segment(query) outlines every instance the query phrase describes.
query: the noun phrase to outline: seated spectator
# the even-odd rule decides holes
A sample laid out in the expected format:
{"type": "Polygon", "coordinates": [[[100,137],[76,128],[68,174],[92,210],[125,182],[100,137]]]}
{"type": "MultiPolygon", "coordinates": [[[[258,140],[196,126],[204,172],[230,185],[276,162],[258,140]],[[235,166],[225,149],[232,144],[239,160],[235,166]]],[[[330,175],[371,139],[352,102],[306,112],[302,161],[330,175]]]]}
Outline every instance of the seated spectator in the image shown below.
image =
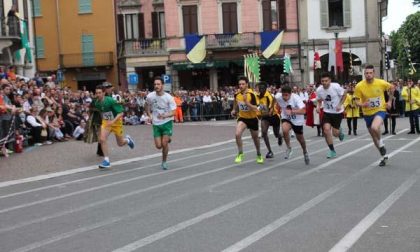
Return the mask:
{"type": "Polygon", "coordinates": [[[150,119],[147,114],[148,113],[144,112],[140,119],[140,124],[150,124],[150,119]]]}
{"type": "Polygon", "coordinates": [[[84,136],[86,124],[87,123],[83,120],[82,120],[79,125],[80,126],[77,126],[73,133],[73,137],[77,140],[82,140],[84,136]]]}
{"type": "Polygon", "coordinates": [[[130,111],[128,115],[124,117],[124,123],[127,125],[139,125],[140,123],[140,121],[135,111],[130,111]]]}
{"type": "Polygon", "coordinates": [[[41,133],[42,131],[46,132],[47,128],[47,125],[44,125],[37,120],[36,118],[38,113],[37,109],[34,107],[30,109],[30,114],[27,116],[26,121],[27,125],[30,129],[30,135],[32,136],[32,140],[34,145],[38,146],[42,145],[42,140],[41,133]]]}
{"type": "Polygon", "coordinates": [[[49,107],[46,108],[47,113],[48,125],[49,131],[49,135],[52,136],[53,139],[59,141],[65,141],[63,132],[60,129],[60,125],[59,121],[56,116],[55,112],[49,107]]]}
{"type": "Polygon", "coordinates": [[[41,132],[41,136],[44,141],[43,140],[43,144],[50,145],[48,144],[52,144],[52,140],[51,142],[52,136],[49,131],[49,123],[47,113],[47,109],[42,109],[36,117],[36,120],[41,123],[43,128],[41,132]]]}

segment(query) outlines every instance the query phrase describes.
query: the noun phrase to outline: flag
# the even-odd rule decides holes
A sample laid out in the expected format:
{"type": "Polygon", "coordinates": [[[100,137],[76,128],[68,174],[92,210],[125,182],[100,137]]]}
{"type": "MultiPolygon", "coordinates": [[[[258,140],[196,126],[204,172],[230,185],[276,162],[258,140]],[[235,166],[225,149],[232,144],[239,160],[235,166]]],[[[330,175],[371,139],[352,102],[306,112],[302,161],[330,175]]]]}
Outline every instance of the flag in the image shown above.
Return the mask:
{"type": "Polygon", "coordinates": [[[244,75],[248,78],[250,82],[252,82],[256,83],[260,81],[260,69],[259,58],[257,54],[250,54],[248,55],[244,55],[244,75]]]}
{"type": "Polygon", "coordinates": [[[274,54],[275,54],[279,51],[281,44],[284,32],[285,31],[266,31],[260,33],[261,43],[261,48],[262,54],[265,58],[269,58],[274,54]]]}
{"type": "Polygon", "coordinates": [[[292,74],[293,72],[292,64],[291,62],[290,55],[286,54],[285,53],[283,64],[284,72],[288,74],[292,74]]]}
{"type": "Polygon", "coordinates": [[[185,35],[186,50],[187,58],[193,63],[199,63],[203,61],[205,59],[206,55],[205,40],[204,36],[200,36],[195,34],[191,34],[189,35],[185,35]]]}
{"type": "Polygon", "coordinates": [[[28,30],[27,25],[25,20],[20,20],[20,30],[21,42],[21,46],[15,53],[15,58],[19,61],[21,60],[20,49],[25,49],[25,56],[28,62],[31,63],[32,61],[32,57],[30,45],[28,38],[28,30]]]}
{"type": "Polygon", "coordinates": [[[321,69],[321,62],[320,57],[318,52],[315,52],[314,55],[314,69],[321,69]]]}
{"type": "Polygon", "coordinates": [[[344,68],[342,52],[342,48],[343,44],[342,40],[334,39],[336,40],[330,40],[329,43],[329,58],[328,71],[331,71],[331,69],[334,65],[335,72],[337,73],[338,71],[343,72],[344,68]]]}
{"type": "Polygon", "coordinates": [[[354,72],[353,71],[353,64],[352,53],[350,49],[349,56],[349,75],[352,76],[354,72]]]}

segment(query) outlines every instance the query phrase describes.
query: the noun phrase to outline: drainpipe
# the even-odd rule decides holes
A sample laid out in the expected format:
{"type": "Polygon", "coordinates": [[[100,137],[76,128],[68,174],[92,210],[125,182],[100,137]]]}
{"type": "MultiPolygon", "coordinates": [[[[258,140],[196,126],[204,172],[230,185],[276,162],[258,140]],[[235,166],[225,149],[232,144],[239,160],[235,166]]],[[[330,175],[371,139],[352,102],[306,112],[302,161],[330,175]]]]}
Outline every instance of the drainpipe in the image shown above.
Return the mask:
{"type": "Polygon", "coordinates": [[[58,45],[58,50],[59,66],[56,68],[60,69],[61,67],[61,57],[60,57],[62,52],[61,47],[61,41],[60,24],[60,17],[59,4],[59,0],[56,0],[56,20],[57,24],[56,27],[57,31],[58,45]]]}
{"type": "MultiPolygon", "coordinates": [[[[32,26],[33,30],[34,38],[34,55],[33,59],[35,63],[35,72],[39,72],[39,67],[37,57],[36,50],[37,46],[36,37],[36,20],[34,15],[32,15],[32,26]]],[[[34,0],[32,0],[31,3],[32,14],[34,13],[34,0]]],[[[29,34],[28,35],[29,37],[29,34]]]]}
{"type": "Polygon", "coordinates": [[[368,63],[369,63],[369,50],[368,48],[369,42],[368,19],[368,12],[367,14],[368,9],[367,4],[367,0],[364,1],[365,15],[365,38],[366,56],[366,60],[365,64],[368,63]]]}
{"type": "Polygon", "coordinates": [[[298,40],[298,56],[299,68],[301,81],[301,83],[303,79],[302,76],[303,72],[301,58],[301,45],[300,32],[301,32],[300,28],[300,24],[299,7],[299,0],[296,0],[296,6],[297,22],[298,40]]]}

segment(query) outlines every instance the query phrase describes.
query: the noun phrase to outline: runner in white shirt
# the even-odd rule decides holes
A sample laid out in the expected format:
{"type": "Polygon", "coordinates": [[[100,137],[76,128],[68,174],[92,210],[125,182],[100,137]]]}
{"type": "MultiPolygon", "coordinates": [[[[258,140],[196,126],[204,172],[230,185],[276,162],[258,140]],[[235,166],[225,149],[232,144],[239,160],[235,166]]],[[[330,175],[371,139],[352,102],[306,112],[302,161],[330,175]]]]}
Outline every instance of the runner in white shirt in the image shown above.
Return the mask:
{"type": "Polygon", "coordinates": [[[300,97],[296,94],[292,94],[292,90],[289,86],[285,86],[281,89],[283,93],[277,93],[275,98],[281,110],[282,125],[283,135],[287,148],[286,152],[285,159],[289,159],[292,153],[292,150],[290,142],[289,132],[292,128],[296,136],[296,137],[301,146],[303,151],[305,164],[308,165],[310,161],[309,158],[303,133],[304,115],[306,113],[306,109],[305,105],[300,97]]]}
{"type": "Polygon", "coordinates": [[[344,141],[344,134],[341,127],[340,127],[343,116],[344,109],[343,104],[346,98],[346,91],[337,83],[331,82],[331,78],[328,72],[321,75],[321,84],[316,91],[318,103],[316,108],[318,113],[320,112],[320,103],[323,102],[323,108],[324,112],[322,120],[322,124],[324,136],[329,149],[327,154],[327,158],[332,158],[336,157],[336,152],[334,148],[332,136],[338,137],[340,141],[344,141]]]}
{"type": "Polygon", "coordinates": [[[173,123],[175,111],[177,107],[173,97],[169,94],[164,91],[163,87],[163,82],[162,78],[158,76],[154,78],[154,87],[155,91],[148,94],[146,99],[145,110],[149,118],[153,125],[153,133],[156,149],[162,149],[162,162],[161,167],[164,171],[168,169],[167,162],[166,164],[169,148],[168,144],[171,140],[171,138],[173,131],[173,123]]]}

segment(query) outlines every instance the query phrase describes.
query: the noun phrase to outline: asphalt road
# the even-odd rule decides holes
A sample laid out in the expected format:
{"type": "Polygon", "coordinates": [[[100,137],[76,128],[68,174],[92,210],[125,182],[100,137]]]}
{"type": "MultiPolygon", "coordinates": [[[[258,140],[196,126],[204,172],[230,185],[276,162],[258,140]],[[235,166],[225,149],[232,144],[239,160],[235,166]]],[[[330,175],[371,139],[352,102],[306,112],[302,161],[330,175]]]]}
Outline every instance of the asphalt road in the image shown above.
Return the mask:
{"type": "MultiPolygon", "coordinates": [[[[43,178],[41,169],[30,174],[39,176],[17,176],[0,183],[0,251],[158,251],[227,251],[383,251],[420,251],[420,135],[407,135],[407,121],[398,120],[398,135],[384,137],[390,158],[387,167],[378,167],[379,155],[373,146],[362,121],[359,122],[359,136],[349,136],[344,142],[335,142],[338,157],[331,160],[325,158],[327,147],[323,139],[313,136],[315,130],[304,128],[312,164],[306,166],[297,142],[293,140],[294,154],[290,160],[283,159],[284,148],[275,147],[275,157],[261,165],[256,164],[254,148],[249,138],[245,138],[245,161],[239,165],[232,163],[237,150],[234,142],[224,142],[233,138],[234,122],[211,122],[177,125],[169,159],[170,171],[159,170],[160,158],[151,147],[151,139],[143,144],[151,151],[143,156],[119,153],[114,154],[121,159],[114,163],[112,169],[104,171],[94,168],[91,152],[82,149],[86,159],[77,158],[74,164],[58,169],[59,173],[50,172],[43,178]]],[[[12,170],[10,166],[2,166],[2,170],[12,170]]],[[[23,154],[15,157],[26,159],[23,154]]],[[[60,153],[67,156],[73,153],[60,153]]]]}

